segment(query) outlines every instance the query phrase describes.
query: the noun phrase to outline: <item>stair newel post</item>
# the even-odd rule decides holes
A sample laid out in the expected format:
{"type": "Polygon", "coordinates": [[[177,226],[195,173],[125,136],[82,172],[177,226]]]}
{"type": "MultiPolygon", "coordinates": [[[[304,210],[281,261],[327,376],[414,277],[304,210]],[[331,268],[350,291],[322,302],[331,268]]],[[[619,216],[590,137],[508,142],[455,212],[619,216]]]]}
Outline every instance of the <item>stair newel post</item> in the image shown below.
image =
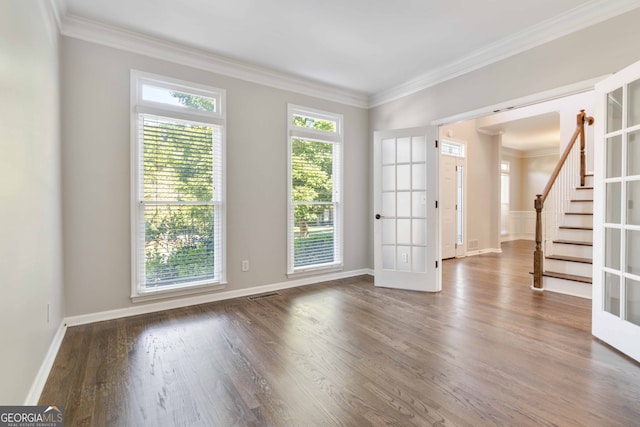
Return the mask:
{"type": "Polygon", "coordinates": [[[542,289],[543,256],[542,243],[542,215],[543,203],[542,194],[537,194],[534,204],[536,212],[536,230],[535,232],[536,246],[534,254],[534,262],[533,287],[536,289],[542,289]]]}
{"type": "Polygon", "coordinates": [[[581,110],[581,111],[577,116],[577,124],[580,130],[580,186],[585,187],[586,164],[585,149],[585,133],[584,129],[585,117],[586,115],[585,110],[581,110]]]}

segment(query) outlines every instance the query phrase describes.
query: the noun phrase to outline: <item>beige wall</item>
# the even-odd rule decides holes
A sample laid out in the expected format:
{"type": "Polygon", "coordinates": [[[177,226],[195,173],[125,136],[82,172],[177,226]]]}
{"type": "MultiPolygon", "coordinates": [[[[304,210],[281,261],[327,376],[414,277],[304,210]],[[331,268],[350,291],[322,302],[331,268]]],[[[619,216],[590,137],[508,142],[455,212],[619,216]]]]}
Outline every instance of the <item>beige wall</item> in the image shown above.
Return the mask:
{"type": "Polygon", "coordinates": [[[58,75],[57,36],[43,1],[2,1],[0,5],[0,263],[2,297],[0,301],[0,405],[23,404],[64,314],[63,302],[61,204],[58,75]],[[47,303],[51,304],[50,319],[47,323],[47,303]]]}
{"type": "Polygon", "coordinates": [[[344,169],[344,271],[368,268],[368,180],[370,165],[368,158],[368,114],[366,110],[267,87],[81,41],[63,37],[61,46],[62,87],[63,183],[64,188],[65,264],[67,315],[77,315],[130,307],[130,179],[129,175],[130,131],[129,98],[130,70],[134,69],[226,89],[228,126],[227,131],[227,245],[228,291],[287,281],[287,231],[287,157],[286,122],[287,102],[343,114],[345,122],[344,169]],[[250,260],[251,271],[243,273],[240,267],[243,259],[250,260]]]}
{"type": "Polygon", "coordinates": [[[522,184],[519,201],[520,210],[534,210],[534,202],[536,195],[542,193],[551,175],[559,160],[559,154],[555,155],[551,155],[530,157],[523,157],[521,160],[521,182],[522,184]]]}
{"type": "Polygon", "coordinates": [[[467,162],[466,192],[467,210],[467,231],[466,235],[467,247],[469,251],[499,248],[499,223],[500,213],[499,198],[500,194],[499,169],[499,141],[496,137],[478,133],[476,119],[452,124],[440,127],[440,139],[450,139],[460,142],[465,142],[467,162]],[[478,240],[478,247],[475,248],[468,242],[478,240]],[[453,135],[449,138],[444,136],[453,135]]]}

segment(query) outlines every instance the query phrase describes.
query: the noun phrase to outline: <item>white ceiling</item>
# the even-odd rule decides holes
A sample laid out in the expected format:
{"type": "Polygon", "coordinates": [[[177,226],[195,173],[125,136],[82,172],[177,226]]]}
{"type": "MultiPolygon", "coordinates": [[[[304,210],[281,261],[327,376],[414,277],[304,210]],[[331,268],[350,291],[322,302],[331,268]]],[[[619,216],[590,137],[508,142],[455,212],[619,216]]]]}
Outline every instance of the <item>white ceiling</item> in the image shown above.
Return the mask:
{"type": "MultiPolygon", "coordinates": [[[[497,50],[511,43],[521,43],[520,50],[562,35],[640,5],[636,0],[403,0],[82,0],[56,0],[63,25],[65,18],[91,20],[173,42],[220,56],[368,95],[380,93],[484,52],[496,55],[497,50]],[[547,40],[535,40],[531,37],[543,37],[547,40]],[[597,8],[607,8],[606,14],[597,8]],[[611,3],[619,3],[616,10],[611,3]]],[[[519,49],[514,44],[512,53],[519,49]]]]}
{"type": "Polygon", "coordinates": [[[558,148],[560,144],[560,123],[558,111],[538,115],[496,124],[480,128],[481,131],[493,134],[502,133],[502,145],[506,147],[521,151],[528,151],[549,148],[558,148]]]}

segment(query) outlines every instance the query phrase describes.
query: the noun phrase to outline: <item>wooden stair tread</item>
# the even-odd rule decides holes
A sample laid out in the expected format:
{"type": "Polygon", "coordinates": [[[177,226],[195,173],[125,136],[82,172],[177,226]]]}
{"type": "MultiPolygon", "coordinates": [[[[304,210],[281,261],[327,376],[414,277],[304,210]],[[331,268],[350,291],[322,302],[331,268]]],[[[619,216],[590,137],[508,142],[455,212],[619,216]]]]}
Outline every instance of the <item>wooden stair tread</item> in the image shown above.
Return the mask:
{"type": "Polygon", "coordinates": [[[593,215],[593,213],[574,212],[566,212],[563,214],[568,215],[593,215]]]}
{"type": "Polygon", "coordinates": [[[593,246],[593,243],[591,242],[580,241],[566,240],[554,240],[553,243],[566,244],[584,246],[593,246]]]}
{"type": "Polygon", "coordinates": [[[560,229],[569,229],[586,230],[593,230],[593,227],[575,226],[559,226],[560,229]]]}
{"type": "Polygon", "coordinates": [[[573,203],[588,202],[593,202],[593,199],[571,199],[570,201],[573,203]]]}
{"type": "Polygon", "coordinates": [[[595,188],[593,187],[576,187],[576,190],[592,190],[595,188]]]}
{"type": "Polygon", "coordinates": [[[592,264],[592,260],[587,258],[576,257],[561,255],[549,255],[544,257],[547,259],[566,261],[575,262],[579,263],[592,264]]]}
{"type": "Polygon", "coordinates": [[[544,271],[542,275],[547,277],[551,277],[556,278],[567,280],[579,282],[588,284],[592,284],[592,278],[584,276],[575,275],[557,272],[549,271],[544,271]]]}

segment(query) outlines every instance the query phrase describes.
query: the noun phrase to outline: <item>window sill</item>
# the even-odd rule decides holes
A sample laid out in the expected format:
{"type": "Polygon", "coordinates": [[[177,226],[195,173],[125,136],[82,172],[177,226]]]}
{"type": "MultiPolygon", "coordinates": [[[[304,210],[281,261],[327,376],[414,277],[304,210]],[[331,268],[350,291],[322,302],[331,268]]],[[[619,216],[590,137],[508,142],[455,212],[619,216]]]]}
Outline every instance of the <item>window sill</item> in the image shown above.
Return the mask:
{"type": "Polygon", "coordinates": [[[144,291],[145,292],[140,291],[136,294],[132,294],[131,297],[132,302],[135,303],[171,298],[190,295],[214,291],[222,290],[226,288],[226,282],[221,283],[213,283],[197,285],[185,287],[177,287],[162,289],[162,288],[144,291]]]}
{"type": "Polygon", "coordinates": [[[287,273],[287,277],[291,279],[311,276],[335,272],[343,270],[343,264],[333,264],[329,265],[315,267],[311,267],[303,269],[295,270],[292,272],[287,273]]]}

